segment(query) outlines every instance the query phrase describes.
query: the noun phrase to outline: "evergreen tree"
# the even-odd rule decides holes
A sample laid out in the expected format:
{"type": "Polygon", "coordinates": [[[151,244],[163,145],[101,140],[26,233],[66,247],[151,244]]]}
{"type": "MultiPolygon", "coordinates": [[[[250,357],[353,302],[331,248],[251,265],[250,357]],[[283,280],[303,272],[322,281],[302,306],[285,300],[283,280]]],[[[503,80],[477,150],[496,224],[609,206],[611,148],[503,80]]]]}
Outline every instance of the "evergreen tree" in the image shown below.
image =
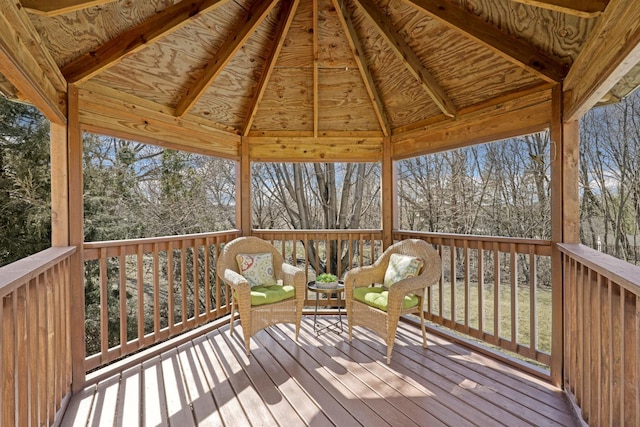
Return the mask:
{"type": "Polygon", "coordinates": [[[8,101],[0,96],[0,266],[10,263],[50,247],[51,233],[49,122],[34,108],[24,104],[8,101]]]}

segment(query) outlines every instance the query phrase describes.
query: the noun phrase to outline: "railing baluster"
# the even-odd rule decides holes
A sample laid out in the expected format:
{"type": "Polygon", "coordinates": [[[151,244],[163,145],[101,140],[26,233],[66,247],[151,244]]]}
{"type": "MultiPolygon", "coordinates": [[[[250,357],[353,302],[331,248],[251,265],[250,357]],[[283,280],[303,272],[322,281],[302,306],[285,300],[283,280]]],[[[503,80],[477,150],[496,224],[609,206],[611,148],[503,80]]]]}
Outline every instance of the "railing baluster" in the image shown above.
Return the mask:
{"type": "Polygon", "coordinates": [[[534,353],[537,349],[537,278],[535,274],[537,269],[536,264],[536,257],[534,247],[530,247],[529,250],[529,346],[534,353]]]}
{"type": "Polygon", "coordinates": [[[126,263],[126,251],[124,246],[120,246],[119,251],[119,298],[120,320],[120,355],[126,354],[128,346],[127,320],[126,291],[127,280],[126,263]]]}
{"type": "Polygon", "coordinates": [[[518,278],[517,262],[515,244],[511,243],[509,246],[510,264],[510,279],[511,315],[511,340],[515,347],[519,343],[518,336],[519,327],[518,322],[518,315],[519,311],[518,304],[518,288],[517,284],[518,278]]]}
{"type": "Polygon", "coordinates": [[[477,258],[478,268],[477,267],[478,282],[478,329],[481,335],[483,335],[485,331],[484,330],[484,257],[483,242],[479,240],[477,251],[477,258]]]}
{"type": "Polygon", "coordinates": [[[463,245],[463,265],[465,273],[464,280],[464,325],[466,331],[469,327],[470,315],[470,293],[469,264],[469,242],[466,240],[464,240],[463,245]]]}
{"type": "Polygon", "coordinates": [[[167,265],[166,272],[167,270],[168,292],[168,320],[169,332],[172,336],[175,332],[175,304],[174,281],[174,271],[173,246],[172,242],[168,242],[167,257],[167,265]]]}
{"type": "Polygon", "coordinates": [[[501,277],[500,264],[499,243],[494,241],[493,248],[494,272],[494,288],[493,286],[494,294],[494,329],[493,334],[497,342],[499,342],[501,337],[500,332],[501,311],[500,308],[500,287],[501,277]]]}
{"type": "Polygon", "coordinates": [[[101,248],[100,251],[99,270],[100,302],[100,331],[101,353],[101,360],[103,364],[109,363],[108,352],[109,348],[108,337],[108,310],[101,309],[104,307],[108,307],[108,286],[107,253],[107,248],[101,248]]]}
{"type": "Polygon", "coordinates": [[[26,299],[26,291],[25,286],[22,286],[14,292],[13,306],[15,326],[15,333],[16,365],[17,403],[16,407],[18,420],[28,420],[28,382],[29,376],[27,360],[28,351],[26,339],[27,329],[26,320],[27,316],[26,299]]]}
{"type": "Polygon", "coordinates": [[[153,243],[153,291],[154,289],[153,302],[154,305],[153,310],[153,337],[154,341],[159,339],[160,329],[161,329],[160,322],[160,288],[159,265],[159,250],[158,243],[153,243]]]}
{"type": "Polygon", "coordinates": [[[187,311],[187,262],[187,244],[186,240],[182,240],[180,247],[180,256],[181,294],[181,320],[179,326],[179,330],[184,330],[188,316],[187,311]]]}
{"type": "Polygon", "coordinates": [[[455,328],[456,318],[456,294],[457,276],[456,272],[457,268],[457,251],[455,246],[455,242],[452,238],[449,242],[450,268],[450,318],[452,327],[455,328]]]}
{"type": "Polygon", "coordinates": [[[204,254],[204,271],[203,284],[205,288],[205,296],[204,294],[205,302],[204,306],[205,313],[205,317],[210,318],[211,308],[211,267],[210,269],[211,260],[210,251],[211,241],[208,236],[205,240],[203,248],[204,254]]]}
{"type": "Polygon", "coordinates": [[[145,295],[144,288],[144,278],[143,276],[144,270],[143,249],[142,244],[138,244],[136,250],[136,261],[137,273],[136,277],[137,285],[137,336],[137,348],[140,348],[144,346],[145,326],[145,310],[144,299],[145,295]]]}
{"type": "Polygon", "coordinates": [[[15,370],[15,361],[16,357],[15,344],[15,325],[14,308],[15,292],[6,295],[2,300],[3,310],[2,325],[1,323],[3,341],[2,352],[2,367],[3,377],[0,386],[3,390],[1,403],[3,407],[2,420],[2,425],[11,426],[15,425],[16,410],[15,391],[15,383],[16,379],[15,370]]]}

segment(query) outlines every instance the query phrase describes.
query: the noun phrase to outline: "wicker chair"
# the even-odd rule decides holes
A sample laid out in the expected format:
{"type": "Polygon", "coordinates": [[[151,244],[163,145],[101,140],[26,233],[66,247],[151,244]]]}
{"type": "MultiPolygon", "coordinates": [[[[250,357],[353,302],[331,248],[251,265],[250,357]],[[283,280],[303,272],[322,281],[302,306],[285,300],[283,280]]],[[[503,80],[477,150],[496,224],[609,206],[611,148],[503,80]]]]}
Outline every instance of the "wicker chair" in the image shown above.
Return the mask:
{"type": "Polygon", "coordinates": [[[298,337],[306,290],[305,275],[302,270],[284,262],[283,257],[272,244],[256,237],[240,237],[226,244],[217,261],[217,276],[232,288],[230,333],[233,333],[235,310],[236,306],[239,313],[247,355],[250,355],[250,337],[261,329],[279,323],[296,323],[296,341],[298,337]],[[236,254],[256,254],[259,253],[272,253],[275,278],[283,280],[283,285],[292,285],[295,289],[295,297],[274,303],[254,306],[251,303],[251,287],[248,281],[241,275],[236,259],[236,254]]]}
{"type": "Polygon", "coordinates": [[[350,342],[352,338],[352,327],[358,325],[367,327],[385,340],[387,345],[387,364],[390,363],[397,327],[401,315],[419,312],[423,339],[423,347],[427,348],[426,332],[424,322],[424,311],[423,306],[425,293],[428,287],[438,282],[441,275],[441,259],[437,251],[430,244],[421,240],[413,239],[399,242],[389,247],[373,265],[355,268],[346,273],[344,278],[347,316],[350,342]],[[422,258],[424,264],[418,276],[401,280],[389,286],[387,312],[354,299],[354,288],[367,287],[373,284],[382,284],[384,279],[391,255],[395,253],[422,258]],[[412,294],[418,297],[418,305],[408,309],[403,309],[403,301],[406,294],[412,294]]]}

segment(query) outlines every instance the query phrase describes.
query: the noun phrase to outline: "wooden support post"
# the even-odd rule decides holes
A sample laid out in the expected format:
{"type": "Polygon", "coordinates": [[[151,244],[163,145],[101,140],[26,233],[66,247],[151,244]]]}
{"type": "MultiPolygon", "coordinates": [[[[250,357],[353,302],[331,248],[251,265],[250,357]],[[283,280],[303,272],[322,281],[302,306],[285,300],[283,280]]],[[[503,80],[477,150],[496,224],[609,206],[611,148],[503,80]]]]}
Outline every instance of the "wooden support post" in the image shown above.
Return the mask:
{"type": "Polygon", "coordinates": [[[385,137],[383,143],[383,154],[382,163],[381,184],[382,190],[381,194],[382,212],[382,227],[383,245],[384,249],[393,244],[393,232],[398,226],[398,222],[397,217],[398,213],[397,204],[397,169],[396,164],[392,158],[392,151],[391,142],[389,137],[385,137]]]}
{"type": "Polygon", "coordinates": [[[83,252],[84,233],[83,220],[83,151],[82,132],[79,121],[78,88],[72,85],[68,89],[68,180],[69,184],[68,193],[69,245],[76,246],[77,250],[70,259],[70,312],[72,328],[70,332],[71,336],[72,391],[77,392],[83,388],[85,380],[85,327],[84,273],[83,252]]]}
{"type": "Polygon", "coordinates": [[[68,172],[68,151],[67,126],[51,122],[50,125],[50,144],[51,166],[51,204],[52,216],[51,220],[52,236],[51,246],[69,246],[69,218],[68,191],[69,187],[68,172]]]}
{"type": "Polygon", "coordinates": [[[554,385],[561,387],[563,383],[563,357],[564,311],[563,290],[564,282],[562,255],[557,247],[557,243],[577,243],[579,238],[578,170],[578,159],[579,131],[578,122],[563,123],[563,100],[562,89],[559,84],[552,91],[552,115],[550,131],[551,143],[551,230],[552,252],[552,333],[551,364],[551,380],[554,385]]]}
{"type": "Polygon", "coordinates": [[[240,159],[236,164],[236,227],[242,230],[242,235],[246,236],[251,235],[252,225],[251,190],[251,162],[249,156],[248,138],[242,136],[240,150],[240,159]]]}

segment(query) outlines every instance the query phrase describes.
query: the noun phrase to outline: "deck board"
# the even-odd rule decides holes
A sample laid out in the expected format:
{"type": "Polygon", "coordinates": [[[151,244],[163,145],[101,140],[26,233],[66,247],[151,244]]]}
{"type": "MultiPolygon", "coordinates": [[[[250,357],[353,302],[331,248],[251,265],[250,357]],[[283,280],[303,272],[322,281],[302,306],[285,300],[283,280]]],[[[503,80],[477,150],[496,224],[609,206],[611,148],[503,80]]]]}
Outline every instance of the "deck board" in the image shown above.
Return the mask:
{"type": "Polygon", "coordinates": [[[577,425],[562,392],[541,380],[479,353],[429,334],[429,349],[423,349],[419,329],[403,324],[399,327],[391,364],[385,364],[386,349],[382,340],[367,329],[354,327],[353,342],[349,343],[347,333],[315,335],[311,317],[304,317],[298,343],[293,325],[283,324],[260,331],[251,340],[251,356],[247,357],[239,331],[230,337],[228,325],[165,352],[86,388],[72,397],[62,426],[88,425],[209,426],[225,425],[230,426],[266,425],[273,426],[353,426],[357,425],[428,426],[456,425],[527,426],[531,425],[562,426],[577,425]]]}

